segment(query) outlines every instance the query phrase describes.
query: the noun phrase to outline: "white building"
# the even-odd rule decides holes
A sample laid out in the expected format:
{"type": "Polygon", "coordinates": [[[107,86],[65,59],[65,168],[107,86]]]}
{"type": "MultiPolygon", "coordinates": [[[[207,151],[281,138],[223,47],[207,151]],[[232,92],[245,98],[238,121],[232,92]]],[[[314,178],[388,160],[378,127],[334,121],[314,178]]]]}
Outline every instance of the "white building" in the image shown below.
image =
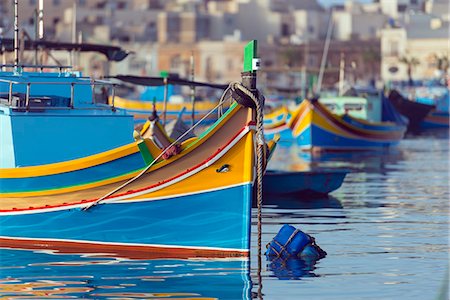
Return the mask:
{"type": "Polygon", "coordinates": [[[381,45],[382,59],[381,73],[383,81],[398,80],[408,80],[408,63],[400,61],[403,59],[410,62],[412,79],[430,79],[438,75],[437,66],[437,58],[445,58],[450,59],[449,23],[443,20],[430,15],[420,14],[409,14],[405,19],[405,23],[401,26],[382,29],[381,45]]]}

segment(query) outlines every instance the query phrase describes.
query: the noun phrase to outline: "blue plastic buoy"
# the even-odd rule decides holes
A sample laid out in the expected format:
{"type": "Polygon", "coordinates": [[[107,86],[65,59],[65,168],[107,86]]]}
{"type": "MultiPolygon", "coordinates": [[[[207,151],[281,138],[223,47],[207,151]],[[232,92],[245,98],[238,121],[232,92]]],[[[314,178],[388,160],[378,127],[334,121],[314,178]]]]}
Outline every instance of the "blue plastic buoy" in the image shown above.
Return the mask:
{"type": "Polygon", "coordinates": [[[267,246],[266,255],[284,258],[293,257],[300,257],[305,259],[316,260],[323,258],[326,254],[315,242],[314,238],[291,225],[285,224],[280,230],[274,238],[267,246]]]}

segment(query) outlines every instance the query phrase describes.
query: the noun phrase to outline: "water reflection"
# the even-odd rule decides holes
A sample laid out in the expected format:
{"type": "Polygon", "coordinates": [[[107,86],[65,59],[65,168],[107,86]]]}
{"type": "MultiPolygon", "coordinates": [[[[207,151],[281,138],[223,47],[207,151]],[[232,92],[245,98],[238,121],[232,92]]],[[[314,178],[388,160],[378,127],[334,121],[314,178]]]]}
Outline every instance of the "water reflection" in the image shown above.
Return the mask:
{"type": "MultiPolygon", "coordinates": [[[[317,263],[296,259],[285,261],[263,257],[262,286],[263,299],[299,299],[300,295],[304,298],[317,299],[448,299],[448,278],[449,152],[448,131],[436,135],[430,133],[409,137],[401,142],[398,148],[381,155],[370,153],[326,153],[320,157],[313,154],[305,154],[295,147],[279,147],[271,163],[274,169],[299,170],[327,166],[350,168],[357,172],[348,174],[342,187],[327,197],[311,199],[300,195],[284,197],[265,196],[263,204],[263,222],[262,245],[269,243],[283,224],[291,224],[314,236],[329,256],[317,263]]],[[[62,299],[69,298],[98,299],[251,299],[250,262],[254,296],[260,286],[257,274],[257,248],[256,209],[252,213],[252,245],[250,261],[166,260],[134,260],[97,256],[61,255],[19,250],[0,249],[0,297],[12,299],[62,299]]]]}
{"type": "Polygon", "coordinates": [[[319,209],[328,208],[341,209],[343,208],[342,204],[340,200],[332,196],[310,197],[303,197],[300,195],[283,196],[269,195],[265,195],[263,202],[263,207],[266,208],[291,209],[319,209]]]}
{"type": "Polygon", "coordinates": [[[248,261],[218,260],[132,260],[95,257],[95,258],[72,255],[58,255],[22,250],[1,249],[0,288],[0,295],[9,299],[61,299],[72,298],[95,299],[206,299],[250,299],[251,284],[248,267],[248,261]]]}
{"type": "Polygon", "coordinates": [[[306,171],[319,169],[323,168],[328,169],[341,169],[350,170],[354,172],[368,172],[383,173],[391,169],[400,162],[405,159],[405,150],[400,147],[395,147],[388,149],[376,151],[354,151],[356,152],[347,151],[311,152],[302,150],[296,144],[279,144],[269,164],[269,168],[278,170],[293,171],[306,171]]]}
{"type": "Polygon", "coordinates": [[[312,260],[306,260],[301,258],[293,257],[283,259],[279,257],[268,257],[267,260],[268,264],[267,267],[270,272],[269,276],[277,278],[283,280],[299,280],[304,277],[315,277],[319,276],[314,273],[316,261],[312,260]]]}

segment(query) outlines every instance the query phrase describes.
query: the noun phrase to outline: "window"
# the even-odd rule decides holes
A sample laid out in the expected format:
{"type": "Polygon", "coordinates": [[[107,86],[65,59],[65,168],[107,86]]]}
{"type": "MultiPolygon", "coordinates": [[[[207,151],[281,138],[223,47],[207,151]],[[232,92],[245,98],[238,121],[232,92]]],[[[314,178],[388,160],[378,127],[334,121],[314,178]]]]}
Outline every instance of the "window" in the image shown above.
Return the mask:
{"type": "Polygon", "coordinates": [[[233,62],[233,58],[232,60],[231,58],[227,60],[227,64],[228,70],[233,70],[233,66],[234,66],[233,62]]]}
{"type": "Polygon", "coordinates": [[[388,51],[389,49],[388,54],[391,56],[398,56],[399,54],[399,45],[398,41],[390,41],[388,51]]]}
{"type": "Polygon", "coordinates": [[[289,25],[287,24],[282,24],[281,31],[281,35],[282,37],[286,37],[290,35],[289,25]]]}
{"type": "Polygon", "coordinates": [[[181,59],[180,55],[176,55],[171,58],[171,67],[172,69],[176,69],[180,67],[181,63],[181,59]]]}
{"type": "Polygon", "coordinates": [[[323,105],[329,110],[329,111],[334,112],[337,110],[337,106],[334,104],[331,103],[327,103],[323,105]]]}
{"type": "Polygon", "coordinates": [[[364,106],[363,104],[353,103],[346,103],[348,104],[344,104],[344,110],[347,111],[359,111],[363,110],[364,106]]]}

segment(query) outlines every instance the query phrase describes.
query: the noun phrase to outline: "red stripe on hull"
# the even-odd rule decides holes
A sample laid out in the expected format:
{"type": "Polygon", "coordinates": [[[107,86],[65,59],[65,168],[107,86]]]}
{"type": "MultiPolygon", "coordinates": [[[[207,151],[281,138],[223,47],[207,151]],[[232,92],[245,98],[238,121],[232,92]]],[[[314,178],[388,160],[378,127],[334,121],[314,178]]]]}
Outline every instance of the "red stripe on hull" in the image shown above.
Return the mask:
{"type": "Polygon", "coordinates": [[[219,258],[248,258],[249,253],[245,251],[231,250],[199,249],[197,248],[187,248],[163,247],[139,245],[98,244],[93,242],[87,242],[79,243],[71,241],[38,240],[40,239],[25,240],[10,238],[0,238],[0,248],[27,250],[43,250],[52,251],[57,254],[92,254],[93,256],[123,258],[141,260],[164,259],[219,258]]]}

